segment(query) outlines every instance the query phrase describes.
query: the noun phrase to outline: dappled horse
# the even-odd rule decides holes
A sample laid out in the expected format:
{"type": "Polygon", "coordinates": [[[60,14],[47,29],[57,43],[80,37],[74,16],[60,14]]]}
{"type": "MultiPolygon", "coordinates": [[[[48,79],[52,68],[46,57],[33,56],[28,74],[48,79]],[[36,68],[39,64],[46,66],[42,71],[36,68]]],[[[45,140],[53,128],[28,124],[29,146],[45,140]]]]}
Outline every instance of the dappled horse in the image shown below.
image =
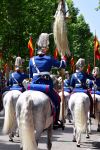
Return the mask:
{"type": "Polygon", "coordinates": [[[20,96],[22,92],[21,92],[17,90],[11,90],[13,91],[8,91],[4,92],[2,97],[4,110],[5,112],[4,117],[3,132],[5,134],[9,134],[10,141],[13,141],[13,138],[15,134],[17,128],[16,119],[16,112],[15,108],[18,97],[20,96]]]}
{"type": "Polygon", "coordinates": [[[51,141],[52,133],[52,129],[53,119],[52,112],[51,101],[49,97],[45,94],[39,91],[28,90],[21,94],[19,98],[18,99],[16,106],[16,113],[17,121],[19,129],[19,133],[21,140],[21,149],[26,150],[36,150],[38,149],[37,144],[40,137],[42,133],[46,128],[47,130],[47,146],[48,150],[51,150],[52,145],[51,141]]]}
{"type": "Polygon", "coordinates": [[[76,92],[78,93],[73,93],[70,98],[69,101],[69,108],[71,112],[73,119],[73,125],[74,123],[73,130],[73,142],[77,142],[77,147],[80,147],[81,135],[82,132],[86,132],[86,138],[89,138],[89,134],[88,130],[89,132],[88,123],[88,118],[89,118],[88,116],[90,108],[90,101],[88,95],[85,93],[80,93],[76,92]]]}

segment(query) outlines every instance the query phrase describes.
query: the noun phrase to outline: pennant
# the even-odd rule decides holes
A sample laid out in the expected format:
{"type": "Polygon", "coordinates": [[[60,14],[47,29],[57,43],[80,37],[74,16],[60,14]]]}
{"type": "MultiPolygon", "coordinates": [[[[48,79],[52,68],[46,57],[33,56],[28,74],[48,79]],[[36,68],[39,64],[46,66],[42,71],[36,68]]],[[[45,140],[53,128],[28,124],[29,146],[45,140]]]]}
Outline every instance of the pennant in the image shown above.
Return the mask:
{"type": "Polygon", "coordinates": [[[94,42],[94,46],[95,58],[99,60],[100,60],[100,56],[99,47],[99,42],[95,34],[94,42]]]}
{"type": "Polygon", "coordinates": [[[54,53],[54,58],[57,59],[58,57],[58,50],[59,49],[55,48],[54,53]]]}
{"type": "Polygon", "coordinates": [[[30,58],[34,56],[34,49],[32,43],[32,38],[31,36],[28,43],[29,55],[30,53],[30,58]]]}
{"type": "Polygon", "coordinates": [[[89,75],[91,71],[91,67],[89,62],[87,68],[87,71],[86,71],[88,75],[89,75]]]}

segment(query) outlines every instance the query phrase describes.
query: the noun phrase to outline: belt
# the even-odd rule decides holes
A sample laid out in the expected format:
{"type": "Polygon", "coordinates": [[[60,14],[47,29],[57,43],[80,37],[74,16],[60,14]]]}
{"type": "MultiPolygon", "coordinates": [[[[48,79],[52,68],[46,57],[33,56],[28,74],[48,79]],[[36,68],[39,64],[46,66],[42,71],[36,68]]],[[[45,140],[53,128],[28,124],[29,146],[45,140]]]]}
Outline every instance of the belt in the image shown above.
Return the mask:
{"type": "Polygon", "coordinates": [[[79,86],[79,88],[83,86],[80,84],[75,84],[75,87],[78,88],[79,86]]]}
{"type": "Polygon", "coordinates": [[[13,84],[13,86],[19,85],[17,84],[13,84]]]}
{"type": "Polygon", "coordinates": [[[39,73],[33,73],[33,76],[42,75],[50,75],[50,73],[48,72],[41,72],[39,73]]]}

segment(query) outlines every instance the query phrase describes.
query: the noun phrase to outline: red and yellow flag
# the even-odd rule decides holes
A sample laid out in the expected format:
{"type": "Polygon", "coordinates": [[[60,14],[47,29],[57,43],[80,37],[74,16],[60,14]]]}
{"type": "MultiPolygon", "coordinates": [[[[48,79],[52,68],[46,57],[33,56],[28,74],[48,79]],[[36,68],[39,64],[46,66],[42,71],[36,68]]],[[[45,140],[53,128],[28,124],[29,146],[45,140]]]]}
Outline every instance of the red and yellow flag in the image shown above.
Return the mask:
{"type": "Polygon", "coordinates": [[[55,48],[54,53],[54,58],[57,59],[58,57],[58,50],[59,49],[55,48]]]}
{"type": "Polygon", "coordinates": [[[94,46],[95,58],[99,60],[100,60],[100,56],[99,47],[99,42],[95,34],[94,42],[94,46]]]}
{"type": "Polygon", "coordinates": [[[73,55],[70,61],[71,69],[74,73],[75,66],[75,63],[73,55]]]}
{"type": "Polygon", "coordinates": [[[34,49],[32,43],[32,37],[30,37],[28,44],[28,46],[30,58],[34,56],[34,49]]]}
{"type": "Polygon", "coordinates": [[[90,74],[91,70],[90,62],[89,64],[88,62],[87,71],[86,70],[87,74],[90,74]]]}

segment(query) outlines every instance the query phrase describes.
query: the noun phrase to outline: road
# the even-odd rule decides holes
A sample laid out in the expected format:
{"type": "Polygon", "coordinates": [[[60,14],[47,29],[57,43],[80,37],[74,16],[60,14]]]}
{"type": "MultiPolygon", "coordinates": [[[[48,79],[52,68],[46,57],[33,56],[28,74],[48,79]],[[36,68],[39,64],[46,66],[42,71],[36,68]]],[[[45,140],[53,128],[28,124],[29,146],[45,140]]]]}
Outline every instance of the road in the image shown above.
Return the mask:
{"type": "MultiPolygon", "coordinates": [[[[94,121],[92,121],[92,134],[90,135],[90,139],[86,139],[85,136],[85,134],[82,135],[81,141],[82,143],[81,142],[81,147],[79,148],[76,147],[76,143],[73,143],[72,140],[72,124],[68,123],[68,121],[66,121],[65,128],[64,130],[60,129],[56,130],[53,130],[52,146],[52,150],[80,150],[78,149],[83,150],[100,150],[100,133],[97,133],[96,130],[96,125],[94,121]]],[[[14,142],[9,142],[8,136],[6,135],[2,135],[2,134],[1,130],[2,132],[3,121],[3,117],[0,117],[0,150],[19,150],[20,148],[19,146],[20,142],[18,137],[16,137],[14,138],[14,142]]],[[[39,150],[44,150],[48,149],[46,147],[46,130],[42,135],[40,139],[39,144],[38,146],[39,150]]]]}

